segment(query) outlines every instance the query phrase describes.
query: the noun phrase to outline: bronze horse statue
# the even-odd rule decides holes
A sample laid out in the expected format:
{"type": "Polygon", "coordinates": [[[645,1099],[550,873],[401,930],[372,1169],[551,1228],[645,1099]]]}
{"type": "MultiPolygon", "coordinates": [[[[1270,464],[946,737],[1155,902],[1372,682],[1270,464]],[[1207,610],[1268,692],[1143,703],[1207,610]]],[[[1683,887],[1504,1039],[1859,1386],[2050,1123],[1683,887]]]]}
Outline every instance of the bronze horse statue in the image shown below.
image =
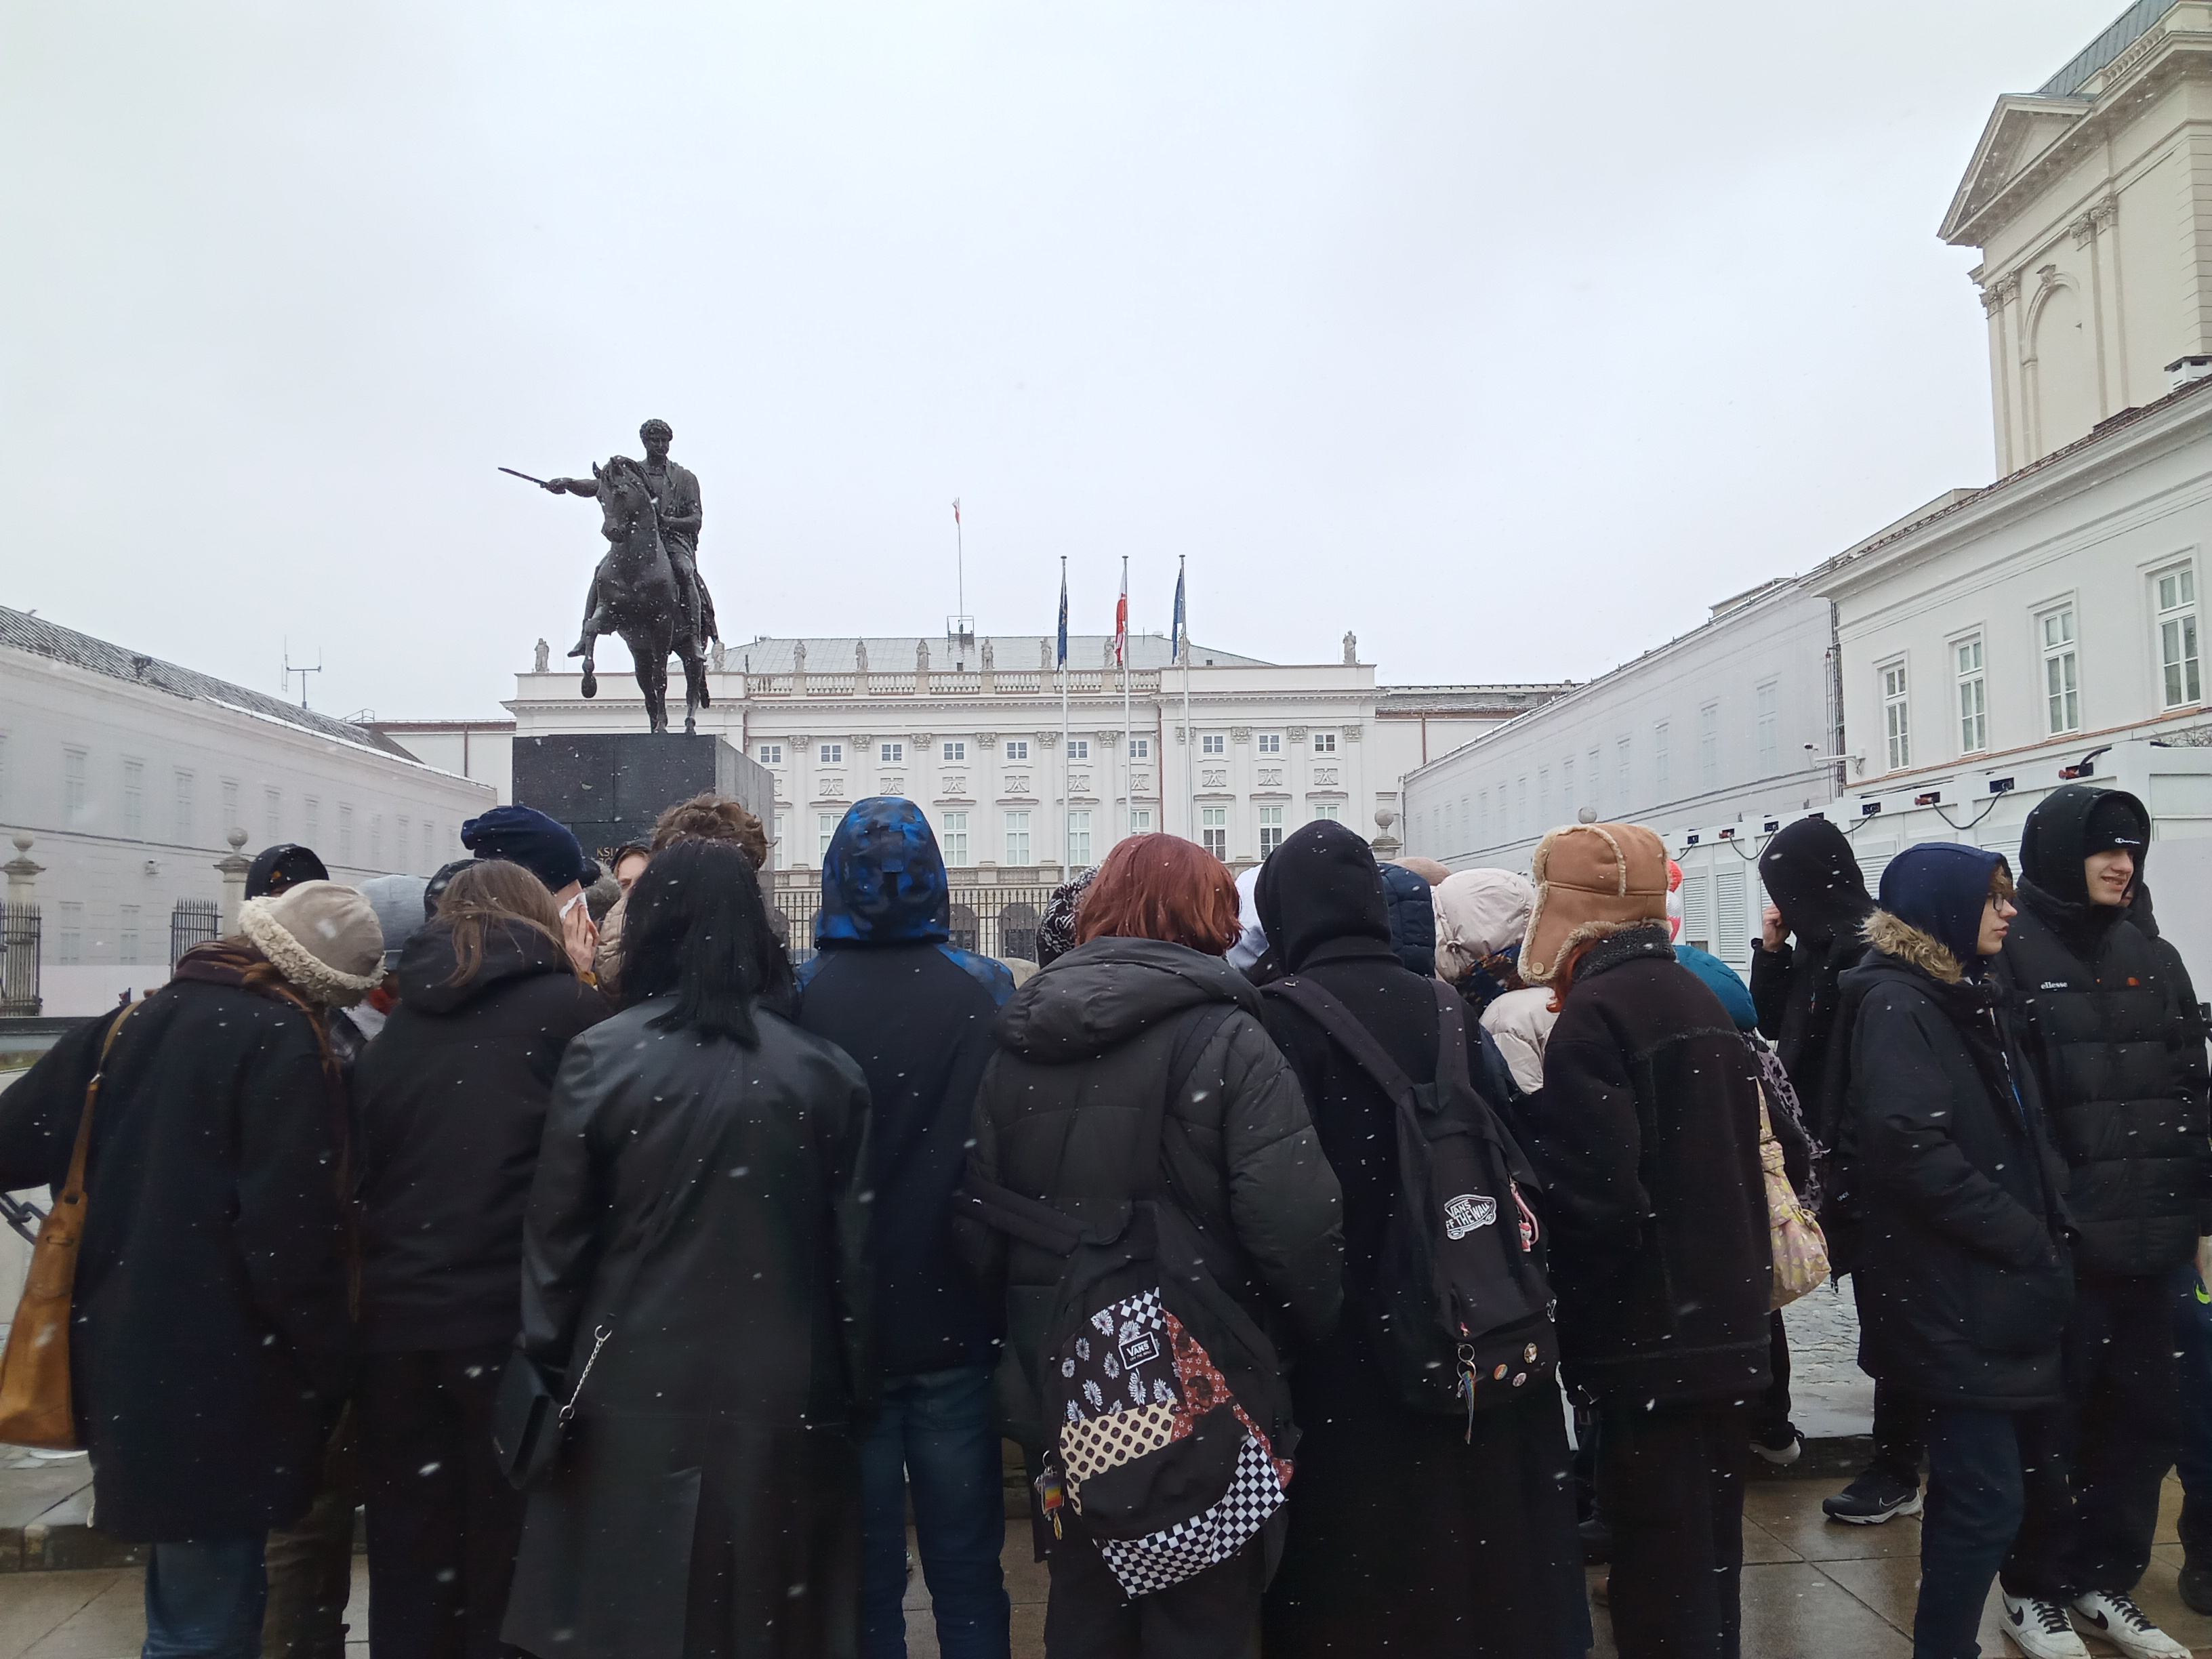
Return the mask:
{"type": "Polygon", "coordinates": [[[653,732],[667,732],[667,659],[672,651],[683,665],[686,689],[685,734],[695,735],[696,713],[710,702],[701,642],[692,629],[662,538],[648,483],[637,463],[619,456],[592,470],[610,550],[599,566],[596,581],[597,607],[586,626],[581,690],[584,697],[594,697],[599,690],[592,648],[604,633],[618,634],[629,649],[653,732]]]}

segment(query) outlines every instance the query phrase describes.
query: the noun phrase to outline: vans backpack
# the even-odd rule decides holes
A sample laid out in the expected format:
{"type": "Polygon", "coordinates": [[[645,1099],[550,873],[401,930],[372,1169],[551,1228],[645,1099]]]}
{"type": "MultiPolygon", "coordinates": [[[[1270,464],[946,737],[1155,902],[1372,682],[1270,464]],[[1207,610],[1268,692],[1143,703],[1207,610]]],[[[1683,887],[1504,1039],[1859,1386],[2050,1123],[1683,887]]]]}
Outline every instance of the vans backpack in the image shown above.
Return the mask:
{"type": "MultiPolygon", "coordinates": [[[[1036,1366],[1042,1415],[1052,1429],[1037,1491],[1056,1536],[1071,1510],[1127,1594],[1133,1597],[1170,1587],[1240,1551],[1283,1505],[1297,1435],[1281,1364],[1269,1339],[1222,1283],[1237,1276],[1221,1245],[1196,1226],[1167,1190],[1160,1140],[1168,1097],[1180,1091],[1185,1067],[1170,1066],[1170,1085],[1149,1100],[1136,1139],[1128,1202],[1115,1220],[1086,1226],[1051,1204],[969,1174],[956,1200],[975,1220],[1066,1259],[1036,1366]]],[[[1237,1010],[1212,1007],[1190,1023],[1176,1050],[1197,1048],[1237,1010]]]]}
{"type": "Polygon", "coordinates": [[[1533,1173],[1505,1126],[1471,1084],[1462,1000],[1451,988],[1434,981],[1438,1006],[1438,1050],[1434,1082],[1416,1085],[1343,1003],[1311,978],[1288,975],[1260,988],[1299,1008],[1359,1066],[1394,1103],[1399,1187],[1383,1235],[1370,1313],[1375,1346],[1404,1403],[1419,1411],[1467,1415],[1471,1437],[1473,1413],[1553,1388],[1559,1358],[1553,1298],[1544,1267],[1538,1223],[1522,1194],[1537,1189],[1533,1173]]]}

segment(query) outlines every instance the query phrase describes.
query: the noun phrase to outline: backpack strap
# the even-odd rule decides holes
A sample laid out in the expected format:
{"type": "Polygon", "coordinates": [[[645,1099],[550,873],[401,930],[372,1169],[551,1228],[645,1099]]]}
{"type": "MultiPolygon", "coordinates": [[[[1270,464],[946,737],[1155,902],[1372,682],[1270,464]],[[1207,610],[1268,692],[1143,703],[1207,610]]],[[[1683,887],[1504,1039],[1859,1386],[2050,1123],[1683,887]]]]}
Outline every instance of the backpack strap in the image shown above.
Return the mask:
{"type": "MultiPolygon", "coordinates": [[[[1291,975],[1261,988],[1262,994],[1279,997],[1303,1011],[1360,1066],[1394,1103],[1408,1110],[1416,1109],[1415,1085],[1364,1025],[1334,995],[1310,979],[1291,975]]],[[[1459,1027],[1458,1073],[1463,1080],[1466,1071],[1463,1027],[1459,1027]]],[[[1439,1015],[1439,1069],[1441,1073],[1448,1030],[1439,1015]]]]}
{"type": "Polygon", "coordinates": [[[1130,1188],[1132,1200],[1156,1200],[1174,1183],[1166,1170],[1164,1147],[1164,1121],[1170,1100],[1182,1094],[1206,1047],[1215,1033],[1240,1010],[1236,1003],[1212,1004],[1183,1022],[1170,1051],[1164,1086],[1147,1099],[1133,1148],[1130,1188]]]}

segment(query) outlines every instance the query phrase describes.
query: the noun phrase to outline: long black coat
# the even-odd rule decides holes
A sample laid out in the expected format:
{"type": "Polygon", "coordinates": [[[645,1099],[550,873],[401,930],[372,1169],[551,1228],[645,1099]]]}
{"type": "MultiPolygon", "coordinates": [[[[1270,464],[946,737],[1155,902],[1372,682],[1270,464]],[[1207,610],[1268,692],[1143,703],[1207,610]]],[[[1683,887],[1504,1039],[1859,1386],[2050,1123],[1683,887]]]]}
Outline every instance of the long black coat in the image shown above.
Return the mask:
{"type": "Polygon", "coordinates": [[[866,1087],[848,1056],[763,1008],[757,1049],[649,1026],[674,1000],[659,997],[629,1008],[570,1042],[550,1109],[525,1231],[522,1344],[528,1355],[573,1388],[600,1329],[611,1334],[591,1370],[562,1462],[532,1492],[502,1638],[547,1659],[717,1659],[718,1655],[844,1659],[856,1651],[860,1516],[856,1418],[867,1411],[866,1087]],[[674,1183],[684,1183],[673,1232],[632,1272],[641,1211],[674,1183]]]}
{"type": "MultiPolygon", "coordinates": [[[[355,1355],[341,1248],[340,1169],[343,1110],[327,1079],[310,1015],[270,997],[234,986],[179,979],[153,994],[128,1019],[110,1056],[94,1117],[88,1176],[86,1224],[75,1284],[71,1358],[78,1426],[90,1452],[100,1527],[127,1540],[167,1541],[254,1534],[297,1521],[313,1501],[329,1430],[350,1386],[355,1355]]],[[[72,1032],[0,1097],[0,1191],[62,1182],[110,1015],[72,1032]]]]}
{"type": "Polygon", "coordinates": [[[434,922],[414,934],[401,957],[399,1003],[357,1064],[354,1076],[363,1257],[362,1342],[369,1352],[445,1350],[509,1340],[519,1328],[523,1218],[555,1075],[570,1039],[611,1012],[599,992],[578,981],[564,952],[553,940],[520,925],[489,930],[477,971],[463,985],[451,983],[456,963],[451,925],[434,922]]]}
{"type": "Polygon", "coordinates": [[[1642,926],[1601,939],[1581,956],[1545,1053],[1543,1109],[1532,1122],[1526,1148],[1544,1184],[1565,1370],[1570,1384],[1585,1397],[1675,1402],[1741,1399],[1768,1384],[1772,1266],[1759,1144],[1757,1063],[1712,991],[1674,959],[1662,927],[1642,926]]]}
{"type": "MultiPolygon", "coordinates": [[[[1318,1024],[1289,1000],[1263,995],[1267,1030],[1292,1063],[1324,1151],[1342,1186],[1346,1246],[1344,1316],[1328,1340],[1301,1353],[1291,1381],[1302,1437],[1283,1557],[1266,1602],[1266,1649],[1271,1659],[1384,1651],[1537,1658],[1584,1651],[1589,1639],[1566,1440],[1555,1390],[1466,1418],[1415,1412],[1404,1405],[1375,1349],[1372,1321],[1378,1253],[1401,1193],[1395,1103],[1318,1024]]],[[[1318,825],[1279,850],[1261,879],[1258,906],[1269,933],[1299,943],[1290,969],[1332,994],[1417,1085],[1433,1079],[1439,1050],[1436,981],[1402,967],[1382,924],[1381,887],[1312,878],[1330,864],[1357,876],[1373,857],[1337,825],[1318,825]],[[1338,938],[1307,944],[1333,926],[1338,938]]]]}
{"type": "Polygon", "coordinates": [[[1885,1384],[1948,1403],[1990,1409],[2024,1409],[2056,1402],[2060,1394],[2060,1338],[2073,1291],[2061,1199],[2065,1176],[2044,1130],[2036,1084],[1985,988],[1963,981],[1956,959],[1928,935],[1884,912],[1868,924],[1876,952],[1843,981],[1849,1023],[1834,1058],[1844,1103],[1835,1169],[1836,1206],[1848,1230],[1857,1280],[1862,1367],[1885,1384]]]}

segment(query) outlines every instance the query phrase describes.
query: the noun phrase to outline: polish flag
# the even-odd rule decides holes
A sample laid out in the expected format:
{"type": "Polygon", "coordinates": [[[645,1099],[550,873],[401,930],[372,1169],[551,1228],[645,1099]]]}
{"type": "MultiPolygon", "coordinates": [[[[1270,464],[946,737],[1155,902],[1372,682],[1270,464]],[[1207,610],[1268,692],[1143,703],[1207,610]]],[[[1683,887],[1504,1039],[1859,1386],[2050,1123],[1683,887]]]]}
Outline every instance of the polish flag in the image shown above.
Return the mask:
{"type": "Polygon", "coordinates": [[[1115,616],[1115,661],[1117,667],[1125,665],[1127,635],[1127,579],[1125,562],[1121,588],[1117,602],[1115,616]]]}

